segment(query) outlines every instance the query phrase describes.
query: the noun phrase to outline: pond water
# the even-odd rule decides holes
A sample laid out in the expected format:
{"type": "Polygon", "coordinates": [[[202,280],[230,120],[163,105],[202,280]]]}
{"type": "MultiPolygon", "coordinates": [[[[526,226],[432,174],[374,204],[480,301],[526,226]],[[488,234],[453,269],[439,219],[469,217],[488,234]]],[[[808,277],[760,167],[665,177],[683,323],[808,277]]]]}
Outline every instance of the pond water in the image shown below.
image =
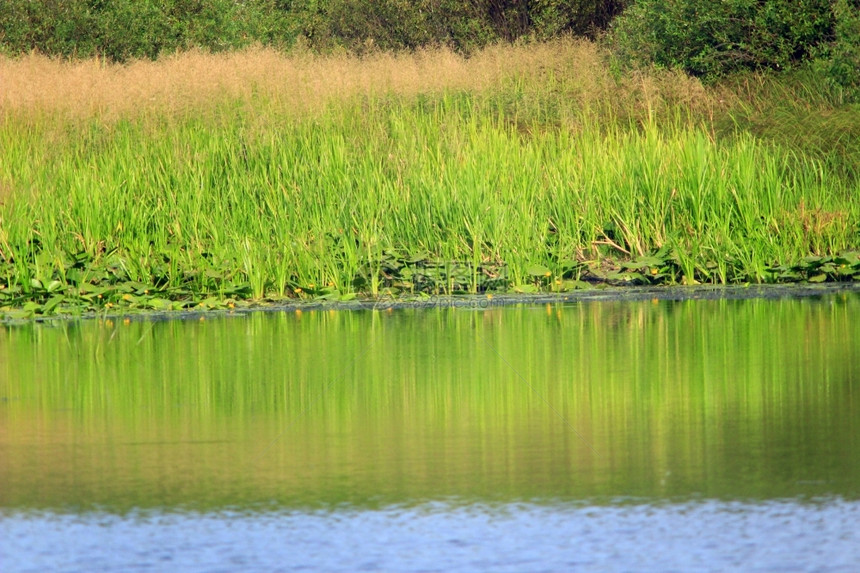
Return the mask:
{"type": "Polygon", "coordinates": [[[848,292],[823,296],[769,300],[606,301],[532,306],[260,313],[189,320],[108,319],[0,326],[0,571],[300,571],[629,571],[634,570],[857,571],[860,559],[860,293],[848,292]]]}

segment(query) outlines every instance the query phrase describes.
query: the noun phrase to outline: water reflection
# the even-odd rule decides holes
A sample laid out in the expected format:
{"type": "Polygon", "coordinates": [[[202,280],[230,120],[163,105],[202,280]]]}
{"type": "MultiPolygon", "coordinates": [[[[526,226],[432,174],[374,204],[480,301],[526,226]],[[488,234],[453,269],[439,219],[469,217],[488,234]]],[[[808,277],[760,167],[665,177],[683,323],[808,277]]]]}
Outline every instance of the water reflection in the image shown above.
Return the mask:
{"type": "Polygon", "coordinates": [[[209,317],[202,321],[88,321],[2,327],[0,339],[0,509],[169,509],[387,507],[453,499],[460,503],[579,502],[614,505],[621,499],[654,501],[702,499],[759,500],[829,496],[856,499],[860,490],[860,296],[844,294],[817,299],[596,303],[507,308],[288,313],[209,317]]]}

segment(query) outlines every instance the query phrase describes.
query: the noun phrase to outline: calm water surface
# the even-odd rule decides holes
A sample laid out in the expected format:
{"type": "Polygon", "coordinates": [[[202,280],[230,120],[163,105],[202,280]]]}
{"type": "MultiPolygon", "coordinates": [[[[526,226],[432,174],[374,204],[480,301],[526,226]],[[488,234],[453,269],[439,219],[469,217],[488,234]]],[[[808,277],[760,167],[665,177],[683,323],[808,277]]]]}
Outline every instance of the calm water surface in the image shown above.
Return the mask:
{"type": "Polygon", "coordinates": [[[860,309],[860,295],[845,293],[811,299],[615,302],[495,308],[253,314],[182,321],[111,320],[0,327],[0,565],[2,571],[254,570],[507,571],[857,571],[860,566],[860,309]]]}

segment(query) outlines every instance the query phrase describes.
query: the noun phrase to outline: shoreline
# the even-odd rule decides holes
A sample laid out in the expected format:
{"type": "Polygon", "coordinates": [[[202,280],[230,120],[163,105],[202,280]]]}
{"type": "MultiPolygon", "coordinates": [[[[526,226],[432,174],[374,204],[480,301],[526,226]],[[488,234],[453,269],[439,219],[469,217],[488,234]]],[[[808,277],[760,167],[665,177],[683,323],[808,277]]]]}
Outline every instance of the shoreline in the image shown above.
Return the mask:
{"type": "Polygon", "coordinates": [[[443,308],[477,311],[518,305],[535,306],[539,305],[602,302],[620,302],[718,300],[766,300],[807,298],[844,293],[860,294],[860,281],[817,284],[812,283],[741,285],[647,286],[611,286],[560,293],[501,293],[370,299],[356,299],[349,301],[312,300],[304,301],[248,302],[243,300],[233,308],[220,309],[200,308],[177,310],[141,310],[137,312],[93,312],[71,315],[34,316],[29,318],[0,318],[0,325],[13,326],[98,319],[103,320],[155,321],[168,320],[203,320],[207,318],[236,317],[259,313],[331,311],[390,311],[411,309],[426,310],[443,308]]]}

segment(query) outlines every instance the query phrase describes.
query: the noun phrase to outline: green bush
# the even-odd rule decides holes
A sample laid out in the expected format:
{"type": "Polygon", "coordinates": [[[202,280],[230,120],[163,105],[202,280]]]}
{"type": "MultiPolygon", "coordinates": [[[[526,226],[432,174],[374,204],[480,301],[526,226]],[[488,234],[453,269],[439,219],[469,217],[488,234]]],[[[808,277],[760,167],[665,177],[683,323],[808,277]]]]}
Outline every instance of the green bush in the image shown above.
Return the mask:
{"type": "Polygon", "coordinates": [[[228,0],[13,0],[0,3],[0,50],[12,54],[35,51],[50,55],[69,57],[85,57],[100,56],[116,61],[124,61],[135,58],[154,58],[163,53],[194,47],[216,50],[242,46],[253,40],[252,25],[255,19],[254,5],[228,0]]]}
{"type": "Polygon", "coordinates": [[[464,52],[497,41],[513,41],[525,36],[546,39],[564,33],[588,35],[606,27],[614,16],[620,12],[629,0],[475,0],[464,2],[460,0],[331,0],[324,2],[313,0],[270,0],[268,11],[280,12],[285,26],[280,30],[283,38],[303,36],[316,48],[327,49],[337,46],[359,51],[372,47],[384,49],[408,49],[430,45],[447,45],[464,52]]]}
{"type": "Polygon", "coordinates": [[[549,37],[564,33],[569,33],[577,35],[595,36],[597,32],[606,29],[617,15],[621,13],[632,0],[534,0],[530,5],[530,21],[535,32],[541,37],[549,37]]]}
{"type": "Polygon", "coordinates": [[[290,47],[300,38],[321,52],[339,48],[360,52],[370,49],[397,50],[444,44],[464,52],[501,40],[513,41],[521,37],[548,38],[564,33],[591,34],[605,26],[630,0],[205,0],[7,0],[0,3],[0,50],[13,55],[33,51],[66,57],[102,56],[119,62],[137,58],[155,58],[164,53],[194,47],[212,50],[235,48],[255,42],[282,47],[290,47]]]}
{"type": "Polygon", "coordinates": [[[93,49],[92,38],[93,19],[86,2],[78,0],[34,0],[29,2],[19,1],[0,2],[0,45],[5,53],[26,53],[34,50],[49,54],[72,55],[77,54],[90,55],[93,49]]]}
{"type": "Polygon", "coordinates": [[[322,3],[315,0],[283,0],[269,3],[263,11],[276,23],[269,31],[263,43],[288,45],[301,36],[315,48],[324,51],[339,47],[353,51],[410,49],[437,44],[473,46],[483,44],[495,38],[486,24],[464,3],[450,0],[330,0],[322,3]]]}
{"type": "Polygon", "coordinates": [[[639,0],[614,22],[612,41],[622,59],[647,62],[670,68],[681,68],[694,75],[709,79],[744,70],[787,69],[808,58],[834,37],[835,21],[832,0],[639,0]]]}
{"type": "Polygon", "coordinates": [[[860,101],[860,0],[839,0],[834,3],[835,31],[835,39],[828,52],[825,67],[825,72],[829,81],[845,91],[846,100],[860,101]]]}

